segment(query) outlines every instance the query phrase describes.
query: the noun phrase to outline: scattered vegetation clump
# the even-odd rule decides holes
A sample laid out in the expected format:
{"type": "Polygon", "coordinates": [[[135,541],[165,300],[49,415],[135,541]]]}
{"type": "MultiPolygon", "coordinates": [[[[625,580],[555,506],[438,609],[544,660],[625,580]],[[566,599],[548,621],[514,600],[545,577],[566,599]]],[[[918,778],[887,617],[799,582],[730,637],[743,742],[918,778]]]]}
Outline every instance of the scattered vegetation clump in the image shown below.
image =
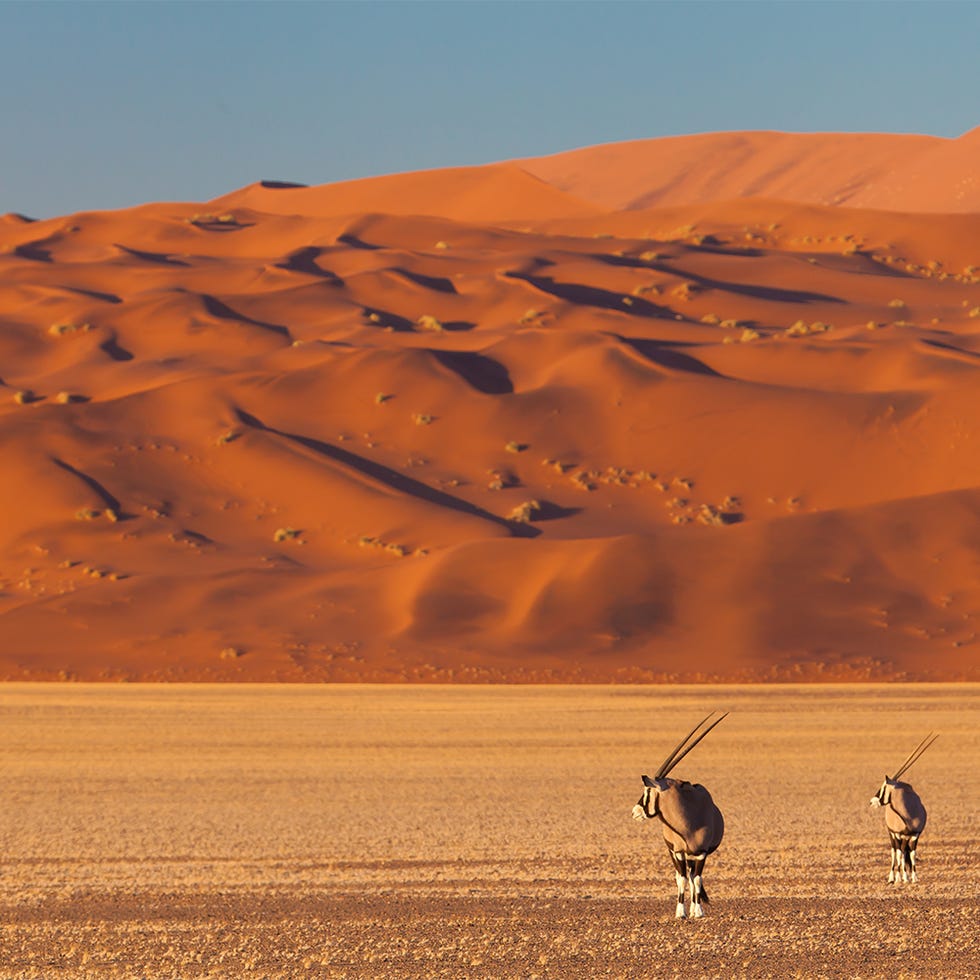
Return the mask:
{"type": "Polygon", "coordinates": [[[739,337],[739,342],[744,343],[752,342],[761,338],[761,334],[756,330],[749,328],[744,328],[739,337]]]}
{"type": "Polygon", "coordinates": [[[65,391],[61,391],[56,396],[55,401],[59,404],[70,404],[82,401],[84,397],[73,393],[65,391]]]}
{"type": "Polygon", "coordinates": [[[641,284],[633,288],[632,293],[635,297],[640,297],[646,294],[660,295],[662,291],[660,285],[653,283],[649,284],[641,284]]]}
{"type": "MultiPolygon", "coordinates": [[[[412,553],[411,549],[407,546],[400,544],[385,542],[375,536],[363,535],[358,540],[359,547],[382,551],[400,557],[405,557],[412,553]]],[[[415,553],[422,555],[428,554],[423,548],[415,553]]]]}
{"type": "Polygon", "coordinates": [[[14,402],[20,405],[24,405],[29,404],[37,400],[37,397],[32,390],[26,389],[22,390],[19,390],[13,395],[14,402]]]}
{"type": "Polygon", "coordinates": [[[526,451],[529,447],[529,444],[517,442],[512,440],[506,443],[505,447],[506,451],[516,454],[526,451]]]}
{"type": "Polygon", "coordinates": [[[709,325],[718,325],[722,323],[721,319],[715,313],[708,313],[700,318],[700,322],[709,325]]]}
{"type": "Polygon", "coordinates": [[[631,474],[629,470],[619,467],[609,466],[603,474],[599,477],[600,481],[607,484],[623,486],[628,485],[631,474]]]}
{"type": "Polygon", "coordinates": [[[535,322],[543,315],[541,311],[531,308],[526,311],[518,320],[519,324],[523,325],[527,325],[535,322]]]}
{"type": "Polygon", "coordinates": [[[187,220],[188,223],[199,227],[218,224],[219,225],[237,225],[238,221],[234,214],[228,213],[215,214],[208,212],[195,214],[187,220]]]}
{"type": "Polygon", "coordinates": [[[664,253],[654,250],[647,250],[639,254],[638,259],[644,262],[653,262],[670,257],[664,253]]]}
{"type": "Polygon", "coordinates": [[[723,526],[727,523],[725,514],[719,509],[709,504],[702,504],[699,509],[697,515],[698,522],[709,526],[723,526]]]}
{"type": "Polygon", "coordinates": [[[895,298],[889,301],[888,306],[892,308],[901,308],[907,306],[904,300],[897,298],[895,298]]]}
{"type": "Polygon", "coordinates": [[[98,519],[101,515],[101,510],[90,508],[80,508],[75,515],[76,519],[81,520],[93,520],[98,519]]]}
{"type": "Polygon", "coordinates": [[[976,306],[978,307],[974,307],[968,311],[968,317],[972,318],[976,318],[980,317],[980,306],[976,306]]]}
{"type": "Polygon", "coordinates": [[[591,471],[579,471],[571,477],[572,484],[578,489],[586,491],[592,491],[596,489],[596,485],[593,481],[594,477],[591,471]]]}
{"type": "Polygon", "coordinates": [[[435,243],[435,248],[438,250],[447,250],[451,247],[446,241],[440,240],[435,243]]]}
{"type": "Polygon", "coordinates": [[[53,336],[59,337],[78,332],[86,332],[92,329],[90,323],[83,323],[79,324],[72,321],[61,321],[51,325],[47,331],[53,336]]]}
{"type": "Polygon", "coordinates": [[[809,324],[802,320],[798,320],[786,330],[786,336],[801,336],[825,332],[833,329],[831,325],[821,321],[816,321],[809,324]]]}
{"type": "Polygon", "coordinates": [[[541,511],[541,504],[536,499],[524,502],[512,510],[507,519],[520,523],[530,523],[534,515],[541,511]]]}
{"type": "Polygon", "coordinates": [[[434,420],[434,416],[424,413],[415,413],[412,417],[416,425],[423,426],[430,425],[434,420]]]}
{"type": "Polygon", "coordinates": [[[294,540],[299,538],[302,532],[291,527],[284,527],[276,530],[273,536],[274,541],[278,543],[290,540],[294,540]]]}
{"type": "Polygon", "coordinates": [[[384,392],[378,392],[375,396],[374,400],[376,404],[381,405],[385,403],[394,397],[392,394],[382,393],[384,392]]]}
{"type": "Polygon", "coordinates": [[[235,647],[226,647],[221,650],[219,655],[222,660],[234,660],[243,656],[243,651],[235,647]]]}
{"type": "Polygon", "coordinates": [[[241,431],[234,429],[230,429],[218,437],[216,441],[216,445],[225,445],[236,440],[241,437],[241,431]]]}
{"type": "Polygon", "coordinates": [[[422,330],[433,332],[443,332],[444,328],[442,322],[437,318],[429,314],[423,314],[417,318],[416,325],[422,330]]]}
{"type": "Polygon", "coordinates": [[[700,288],[693,283],[686,282],[679,285],[673,289],[671,294],[676,298],[683,301],[689,300],[700,292],[700,288]]]}

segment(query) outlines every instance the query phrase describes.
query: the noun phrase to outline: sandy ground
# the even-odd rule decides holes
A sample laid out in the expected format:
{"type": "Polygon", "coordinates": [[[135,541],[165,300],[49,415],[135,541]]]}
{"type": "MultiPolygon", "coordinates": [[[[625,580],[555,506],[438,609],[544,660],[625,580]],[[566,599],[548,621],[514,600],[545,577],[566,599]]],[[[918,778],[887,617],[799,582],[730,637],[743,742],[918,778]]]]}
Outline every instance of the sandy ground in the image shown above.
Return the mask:
{"type": "Polygon", "coordinates": [[[0,687],[0,978],[582,977],[967,977],[980,961],[977,823],[980,686],[970,685],[723,687],[486,687],[11,685],[0,687]],[[733,713],[675,772],[708,785],[727,818],[726,839],[705,870],[712,901],[703,921],[675,922],[672,873],[656,826],[630,820],[643,772],[652,771],[685,731],[713,707],[733,713]],[[867,806],[881,780],[930,729],[942,737],[908,775],[929,808],[930,821],[919,850],[921,879],[916,886],[888,886],[884,821],[867,806]]]}

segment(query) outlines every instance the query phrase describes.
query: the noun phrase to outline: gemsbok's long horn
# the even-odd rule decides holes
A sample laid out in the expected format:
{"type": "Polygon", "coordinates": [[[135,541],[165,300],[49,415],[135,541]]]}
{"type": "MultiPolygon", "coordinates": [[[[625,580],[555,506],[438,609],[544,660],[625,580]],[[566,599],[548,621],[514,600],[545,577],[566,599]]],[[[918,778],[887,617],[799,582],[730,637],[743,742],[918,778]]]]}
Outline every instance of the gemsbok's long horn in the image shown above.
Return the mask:
{"type": "Polygon", "coordinates": [[[913,751],[905,762],[893,778],[897,780],[910,768],[933,743],[938,737],[938,733],[930,733],[913,751]]]}
{"type": "Polygon", "coordinates": [[[705,729],[690,743],[685,745],[698,729],[715,713],[712,712],[702,720],[674,750],[658,771],[656,778],[662,778],[668,775],[685,756],[715,727],[728,716],[728,712],[724,713],[705,729]]]}
{"type": "Polygon", "coordinates": [[[655,774],[656,779],[662,778],[669,770],[677,755],[687,742],[715,712],[712,711],[686,734],[671,753],[667,756],[655,774]]]}

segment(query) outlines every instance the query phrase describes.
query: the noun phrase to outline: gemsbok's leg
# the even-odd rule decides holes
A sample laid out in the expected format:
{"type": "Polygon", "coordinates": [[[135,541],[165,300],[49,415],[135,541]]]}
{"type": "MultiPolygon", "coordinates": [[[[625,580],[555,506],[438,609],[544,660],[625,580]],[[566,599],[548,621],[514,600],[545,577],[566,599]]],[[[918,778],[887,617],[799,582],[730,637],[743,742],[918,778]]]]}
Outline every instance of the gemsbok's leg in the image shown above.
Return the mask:
{"type": "Polygon", "coordinates": [[[909,841],[910,879],[913,883],[917,882],[916,865],[916,851],[918,836],[912,836],[909,841]]]}
{"type": "Polygon", "coordinates": [[[888,879],[888,883],[895,883],[898,877],[898,871],[900,856],[900,846],[898,840],[894,834],[890,834],[891,852],[891,858],[890,869],[888,879]]]}
{"type": "Polygon", "coordinates": [[[693,918],[700,918],[704,916],[702,905],[702,895],[703,891],[702,878],[706,858],[703,854],[687,859],[688,872],[691,882],[691,913],[693,918]]]}
{"type": "Polygon", "coordinates": [[[684,919],[687,917],[685,909],[685,884],[686,880],[684,855],[681,853],[676,853],[672,851],[671,855],[675,870],[675,878],[678,890],[676,910],[675,914],[677,919],[684,919]]]}
{"type": "Polygon", "coordinates": [[[909,880],[909,872],[911,868],[910,857],[910,839],[904,836],[901,840],[902,879],[902,881],[907,883],[909,880]]]}

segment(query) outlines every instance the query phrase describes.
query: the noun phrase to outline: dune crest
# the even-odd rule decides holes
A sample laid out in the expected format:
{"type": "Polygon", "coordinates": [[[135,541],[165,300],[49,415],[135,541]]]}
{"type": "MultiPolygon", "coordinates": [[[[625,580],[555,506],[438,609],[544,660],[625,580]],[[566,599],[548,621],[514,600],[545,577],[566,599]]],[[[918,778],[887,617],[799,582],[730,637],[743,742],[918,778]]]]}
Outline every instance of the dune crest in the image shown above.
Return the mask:
{"type": "Polygon", "coordinates": [[[980,147],[976,131],[954,141],[926,137],[723,134],[602,147],[535,161],[399,175],[310,188],[263,181],[207,203],[161,203],[33,221],[11,214],[0,220],[0,440],[6,472],[0,490],[0,678],[198,680],[569,681],[980,679],[980,588],[973,573],[980,536],[980,222],[967,169],[980,147]]]}
{"type": "Polygon", "coordinates": [[[518,162],[527,170],[568,193],[610,209],[638,209],[756,197],[773,198],[802,203],[917,212],[980,212],[980,138],[974,129],[955,140],[929,136],[881,134],[751,132],[713,133],[606,144],[518,162]]]}

